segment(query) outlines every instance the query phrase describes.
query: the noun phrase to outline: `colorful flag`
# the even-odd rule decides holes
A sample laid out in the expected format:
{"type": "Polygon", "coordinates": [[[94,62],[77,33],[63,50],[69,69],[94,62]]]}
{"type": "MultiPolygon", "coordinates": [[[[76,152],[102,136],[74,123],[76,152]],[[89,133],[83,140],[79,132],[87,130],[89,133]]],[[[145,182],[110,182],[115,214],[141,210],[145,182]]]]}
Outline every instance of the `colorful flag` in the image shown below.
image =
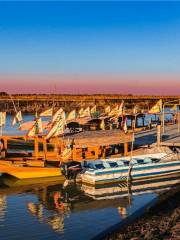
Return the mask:
{"type": "Polygon", "coordinates": [[[63,117],[64,118],[65,117],[65,113],[61,107],[53,116],[52,118],[52,122],[54,122],[58,121],[63,117]]]}
{"type": "Polygon", "coordinates": [[[40,118],[38,118],[35,122],[34,124],[30,129],[27,134],[28,137],[33,137],[37,135],[38,135],[38,134],[43,132],[42,119],[40,118]]]}
{"type": "Polygon", "coordinates": [[[127,129],[128,131],[127,126],[127,118],[124,119],[123,129],[125,133],[127,133],[127,129]]]}
{"type": "Polygon", "coordinates": [[[100,128],[101,130],[105,130],[105,124],[104,119],[102,119],[100,124],[100,128]]]}
{"type": "Polygon", "coordinates": [[[17,122],[21,122],[22,120],[22,115],[21,111],[18,111],[14,117],[12,123],[13,127],[17,122]]]}
{"type": "Polygon", "coordinates": [[[72,110],[68,115],[66,120],[69,121],[76,119],[76,110],[72,110]]]}
{"type": "Polygon", "coordinates": [[[107,114],[111,112],[111,110],[110,106],[106,106],[105,109],[105,113],[107,114]]]}
{"type": "Polygon", "coordinates": [[[162,99],[161,99],[149,110],[149,114],[153,114],[160,113],[162,110],[162,99]]]}
{"type": "Polygon", "coordinates": [[[40,114],[40,117],[51,117],[53,114],[53,108],[49,108],[51,109],[48,109],[44,111],[40,114]]]}
{"type": "Polygon", "coordinates": [[[54,123],[54,126],[53,124],[49,132],[46,137],[46,139],[48,139],[52,137],[58,136],[64,133],[65,123],[64,119],[60,119],[59,121],[54,123]]]}
{"type": "Polygon", "coordinates": [[[0,112],[0,127],[4,126],[6,123],[6,112],[0,112]]]}
{"type": "Polygon", "coordinates": [[[72,151],[71,147],[67,147],[62,151],[61,156],[61,157],[63,160],[67,160],[70,159],[72,155],[72,151]]]}
{"type": "Polygon", "coordinates": [[[96,113],[96,105],[95,105],[91,108],[90,113],[92,114],[96,113]]]}
{"type": "Polygon", "coordinates": [[[91,116],[90,111],[90,107],[87,107],[83,112],[83,117],[90,117],[91,116]]]}
{"type": "Polygon", "coordinates": [[[117,112],[117,116],[119,116],[123,115],[124,103],[124,101],[122,101],[119,107],[117,112]]]}
{"type": "Polygon", "coordinates": [[[171,111],[177,111],[177,105],[176,104],[172,106],[171,105],[171,109],[170,107],[171,111]]]}
{"type": "Polygon", "coordinates": [[[119,110],[119,106],[117,104],[116,107],[115,107],[109,112],[108,116],[116,116],[117,115],[119,110]]]}
{"type": "Polygon", "coordinates": [[[85,109],[81,108],[78,113],[79,115],[79,117],[83,117],[83,114],[84,110],[85,109]]]}

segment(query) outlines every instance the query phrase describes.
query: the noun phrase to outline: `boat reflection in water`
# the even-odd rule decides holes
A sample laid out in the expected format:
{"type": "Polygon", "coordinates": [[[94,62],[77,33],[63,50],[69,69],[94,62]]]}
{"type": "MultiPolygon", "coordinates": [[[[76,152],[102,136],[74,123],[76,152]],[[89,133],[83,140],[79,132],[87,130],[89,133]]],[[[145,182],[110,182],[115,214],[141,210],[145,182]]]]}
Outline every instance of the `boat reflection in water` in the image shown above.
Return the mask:
{"type": "MultiPolygon", "coordinates": [[[[131,215],[156,198],[157,194],[153,193],[167,190],[177,185],[180,181],[179,176],[175,175],[170,177],[162,178],[157,178],[152,180],[133,182],[132,183],[129,189],[126,184],[118,184],[94,187],[92,186],[71,184],[65,187],[59,182],[41,183],[30,186],[20,186],[20,181],[17,186],[10,181],[3,181],[9,184],[12,183],[13,187],[8,187],[0,188],[0,228],[1,226],[1,220],[4,220],[3,228],[4,233],[0,231],[0,237],[4,237],[9,228],[8,221],[14,221],[14,226],[19,227],[17,219],[26,216],[26,217],[33,227],[32,229],[36,228],[36,232],[28,232],[28,239],[31,239],[32,235],[30,234],[41,234],[41,240],[47,233],[49,237],[56,237],[52,234],[63,235],[65,239],[91,239],[106,229],[107,229],[122,221],[126,217],[131,215]],[[14,197],[18,203],[18,207],[21,209],[22,217],[16,207],[12,208],[11,202],[13,203],[14,197]],[[43,228],[43,232],[39,230],[43,224],[47,225],[51,228],[43,228]],[[40,224],[38,227],[38,221],[40,224]],[[85,231],[81,229],[87,229],[85,231]]],[[[21,230],[26,223],[21,222],[21,230]]],[[[12,239],[10,235],[8,239],[12,239]]]]}
{"type": "Polygon", "coordinates": [[[179,173],[174,175],[170,175],[165,177],[158,177],[151,179],[147,179],[132,181],[128,186],[126,182],[106,185],[99,185],[95,186],[89,185],[82,185],[81,189],[84,191],[87,196],[91,197],[95,200],[110,199],[122,197],[127,197],[136,195],[140,195],[148,193],[156,193],[170,190],[173,186],[177,186],[180,182],[180,177],[179,173]]]}

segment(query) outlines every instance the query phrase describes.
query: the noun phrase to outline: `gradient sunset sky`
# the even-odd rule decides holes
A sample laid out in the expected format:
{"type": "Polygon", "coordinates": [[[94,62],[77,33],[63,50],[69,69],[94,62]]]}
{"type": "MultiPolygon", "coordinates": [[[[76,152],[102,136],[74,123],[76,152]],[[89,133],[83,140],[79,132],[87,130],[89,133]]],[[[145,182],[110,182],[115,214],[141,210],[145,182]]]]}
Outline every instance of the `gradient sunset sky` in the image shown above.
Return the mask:
{"type": "Polygon", "coordinates": [[[103,2],[88,1],[80,2],[73,1],[37,2],[9,2],[0,2],[0,91],[7,91],[13,93],[52,93],[56,85],[56,93],[110,93],[129,94],[180,95],[180,2],[147,1],[103,2]]]}

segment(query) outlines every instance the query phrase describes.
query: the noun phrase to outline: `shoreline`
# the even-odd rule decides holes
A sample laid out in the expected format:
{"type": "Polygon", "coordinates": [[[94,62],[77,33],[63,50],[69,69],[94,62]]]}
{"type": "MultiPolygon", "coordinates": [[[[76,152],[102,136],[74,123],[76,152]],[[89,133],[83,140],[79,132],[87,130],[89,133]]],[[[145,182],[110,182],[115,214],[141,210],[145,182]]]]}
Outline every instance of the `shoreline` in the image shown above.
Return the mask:
{"type": "Polygon", "coordinates": [[[160,239],[167,240],[175,240],[180,239],[180,200],[180,185],[178,185],[176,189],[173,189],[167,193],[163,193],[160,197],[158,202],[152,207],[142,216],[137,219],[130,224],[125,226],[121,230],[121,228],[106,236],[103,240],[162,240],[160,239]]]}

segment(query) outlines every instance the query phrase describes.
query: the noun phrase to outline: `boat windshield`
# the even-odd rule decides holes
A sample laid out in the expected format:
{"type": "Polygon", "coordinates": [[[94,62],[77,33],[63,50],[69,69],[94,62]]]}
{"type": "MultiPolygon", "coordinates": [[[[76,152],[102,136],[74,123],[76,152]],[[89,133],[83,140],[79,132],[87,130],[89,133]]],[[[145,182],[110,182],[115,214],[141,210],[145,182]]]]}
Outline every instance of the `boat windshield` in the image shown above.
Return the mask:
{"type": "Polygon", "coordinates": [[[115,168],[113,167],[118,167],[118,164],[115,162],[109,162],[110,167],[115,168]]]}
{"type": "Polygon", "coordinates": [[[95,164],[95,168],[98,169],[105,169],[104,165],[102,164],[104,163],[97,163],[99,164],[95,164]]]}

